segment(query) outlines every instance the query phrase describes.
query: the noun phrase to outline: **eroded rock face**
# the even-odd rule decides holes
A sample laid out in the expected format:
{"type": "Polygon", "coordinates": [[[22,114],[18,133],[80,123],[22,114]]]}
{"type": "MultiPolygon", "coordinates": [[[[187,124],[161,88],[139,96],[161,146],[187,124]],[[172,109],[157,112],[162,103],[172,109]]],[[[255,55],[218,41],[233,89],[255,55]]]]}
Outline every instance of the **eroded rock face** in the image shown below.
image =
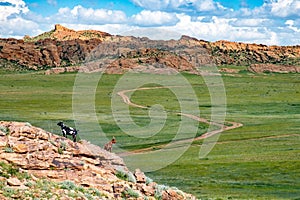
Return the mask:
{"type": "Polygon", "coordinates": [[[266,63],[281,64],[285,62],[290,62],[295,65],[300,65],[300,60],[299,62],[300,54],[300,45],[294,46],[270,46],[259,44],[253,44],[241,43],[225,41],[219,41],[215,42],[211,42],[210,45],[212,55],[214,58],[217,65],[227,64],[244,65],[248,65],[258,63],[266,63]]]}
{"type": "MultiPolygon", "coordinates": [[[[45,178],[57,182],[68,180],[84,187],[96,188],[109,199],[144,199],[144,197],[154,198],[156,194],[163,199],[196,199],[193,196],[174,189],[168,188],[161,189],[155,182],[150,182],[146,183],[146,176],[141,170],[137,169],[133,176],[134,181],[130,181],[119,178],[118,173],[128,174],[130,173],[123,161],[120,157],[113,153],[108,152],[97,146],[92,144],[87,141],[81,141],[76,143],[68,139],[51,133],[37,127],[32,126],[28,123],[18,122],[10,122],[0,121],[1,130],[5,130],[0,136],[0,161],[13,164],[21,170],[26,172],[38,178],[45,178]]],[[[24,187],[24,183],[14,177],[7,179],[7,186],[24,187]]]]}
{"type": "Polygon", "coordinates": [[[78,66],[87,60],[102,57],[110,58],[108,62],[101,61],[91,68],[81,70],[83,71],[101,71],[101,68],[105,67],[106,72],[120,74],[132,69],[138,71],[142,70],[151,72],[156,71],[160,72],[159,68],[167,68],[174,69],[179,72],[186,71],[193,73],[197,73],[197,68],[208,65],[229,65],[227,64],[241,65],[262,64],[269,63],[281,65],[288,63],[291,65],[300,65],[300,46],[269,46],[258,44],[250,44],[224,41],[210,42],[193,38],[186,36],[182,36],[181,40],[157,41],[146,38],[139,38],[127,36],[115,36],[99,31],[88,30],[82,31],[76,31],[67,28],[57,24],[53,30],[32,38],[27,35],[24,40],[10,39],[0,39],[0,66],[13,65],[16,63],[24,68],[36,70],[50,68],[58,68],[49,70],[45,74],[52,74],[75,71],[78,71],[78,66]]]}
{"type": "Polygon", "coordinates": [[[23,40],[11,39],[0,39],[0,58],[16,63],[29,69],[37,70],[52,67],[56,67],[76,64],[82,62],[86,57],[88,53],[98,45],[102,41],[98,39],[82,40],[78,39],[65,41],[59,41],[48,39],[41,40],[36,42],[24,42],[23,40]]]}

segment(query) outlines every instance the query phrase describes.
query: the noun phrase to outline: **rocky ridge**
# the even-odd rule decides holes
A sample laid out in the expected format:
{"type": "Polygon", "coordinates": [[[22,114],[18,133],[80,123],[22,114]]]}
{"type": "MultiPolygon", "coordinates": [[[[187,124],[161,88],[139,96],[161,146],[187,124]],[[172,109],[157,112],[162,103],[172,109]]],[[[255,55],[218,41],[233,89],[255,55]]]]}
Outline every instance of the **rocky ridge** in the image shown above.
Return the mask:
{"type": "Polygon", "coordinates": [[[15,63],[28,69],[38,70],[48,68],[63,66],[67,66],[77,64],[85,60],[89,52],[93,49],[98,45],[100,41],[99,39],[83,40],[78,39],[65,41],[58,41],[50,39],[46,39],[35,42],[24,42],[23,40],[11,39],[0,39],[0,58],[10,62],[15,63]]]}
{"type": "MultiPolygon", "coordinates": [[[[54,30],[47,32],[35,37],[26,36],[23,40],[11,39],[0,39],[0,60],[4,68],[9,65],[9,62],[20,65],[24,68],[37,70],[42,69],[76,66],[78,67],[88,60],[102,58],[101,63],[94,64],[93,70],[98,70],[105,67],[108,73],[123,73],[129,69],[138,68],[171,68],[180,71],[188,71],[192,73],[198,73],[196,68],[206,65],[237,65],[266,64],[283,65],[288,67],[300,66],[300,45],[294,46],[270,46],[259,44],[252,44],[224,41],[210,42],[185,36],[178,40],[160,41],[151,40],[147,38],[139,38],[127,36],[119,36],[99,31],[91,30],[76,31],[56,24],[54,30]],[[103,63],[103,58],[107,59],[103,63]]],[[[54,70],[54,74],[63,69],[54,70]]],[[[71,71],[65,68],[64,71],[71,71]]]]}
{"type": "Polygon", "coordinates": [[[277,45],[269,46],[261,44],[253,44],[241,43],[225,41],[218,41],[216,42],[211,42],[211,53],[214,58],[217,65],[228,64],[241,65],[262,64],[267,63],[284,65],[288,66],[293,65],[300,65],[300,45],[292,46],[275,46],[277,45]]]}
{"type": "Polygon", "coordinates": [[[33,199],[37,198],[56,199],[127,199],[196,199],[191,195],[183,192],[177,189],[159,185],[154,182],[138,169],[133,174],[128,170],[122,159],[113,153],[108,152],[97,146],[86,141],[82,141],[75,143],[66,138],[55,135],[42,129],[23,122],[12,122],[0,121],[0,199],[33,199]],[[14,166],[15,169],[5,170],[8,166],[14,166]]]}
{"type": "Polygon", "coordinates": [[[40,34],[40,35],[33,37],[28,36],[24,36],[23,40],[26,42],[36,42],[40,40],[46,39],[50,39],[58,41],[61,41],[76,40],[76,39],[83,40],[97,39],[104,40],[107,36],[111,36],[110,34],[105,32],[93,30],[88,30],[76,31],[65,27],[59,24],[56,24],[54,30],[40,34]]]}

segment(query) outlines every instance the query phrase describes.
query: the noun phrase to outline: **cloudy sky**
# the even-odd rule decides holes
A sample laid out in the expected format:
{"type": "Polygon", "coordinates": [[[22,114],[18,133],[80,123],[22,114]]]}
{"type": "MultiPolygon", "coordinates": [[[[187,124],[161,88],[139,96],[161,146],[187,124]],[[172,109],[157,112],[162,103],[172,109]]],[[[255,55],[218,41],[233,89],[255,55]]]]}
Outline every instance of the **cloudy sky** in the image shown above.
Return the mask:
{"type": "Polygon", "coordinates": [[[5,38],[10,37],[21,38],[25,35],[34,36],[54,28],[54,24],[61,24],[67,27],[77,30],[91,29],[104,31],[113,34],[143,36],[147,36],[153,39],[163,39],[178,38],[182,35],[186,35],[210,41],[225,40],[253,43],[260,43],[270,45],[300,45],[300,0],[118,0],[75,0],[71,1],[49,0],[0,0],[0,37],[5,38]]]}

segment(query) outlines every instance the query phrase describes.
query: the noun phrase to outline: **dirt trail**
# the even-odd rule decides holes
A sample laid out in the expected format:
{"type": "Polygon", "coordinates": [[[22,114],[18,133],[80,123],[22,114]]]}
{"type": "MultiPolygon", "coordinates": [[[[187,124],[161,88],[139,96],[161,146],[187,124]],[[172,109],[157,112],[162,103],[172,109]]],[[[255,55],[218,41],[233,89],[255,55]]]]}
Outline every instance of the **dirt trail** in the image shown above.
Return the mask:
{"type": "MultiPolygon", "coordinates": [[[[214,125],[219,127],[219,129],[212,131],[206,133],[200,136],[194,138],[188,139],[184,139],[173,142],[172,141],[172,145],[177,145],[191,142],[195,140],[199,140],[207,138],[219,133],[229,130],[241,127],[243,126],[243,124],[236,122],[226,122],[232,125],[228,126],[214,122],[209,122],[207,119],[196,116],[195,115],[178,112],[174,113],[200,122],[214,125]]],[[[160,89],[165,88],[167,88],[163,86],[159,86],[157,87],[147,87],[135,89],[118,91],[120,92],[116,93],[121,97],[124,103],[134,107],[143,108],[147,109],[148,107],[141,105],[133,103],[132,103],[130,99],[125,93],[140,90],[160,89]]],[[[147,148],[140,149],[124,153],[118,154],[121,156],[127,156],[133,154],[154,151],[154,148],[158,149],[164,147],[165,145],[164,143],[163,145],[159,145],[147,148]]],[[[178,87],[176,86],[170,86],[173,87],[178,87]]]]}

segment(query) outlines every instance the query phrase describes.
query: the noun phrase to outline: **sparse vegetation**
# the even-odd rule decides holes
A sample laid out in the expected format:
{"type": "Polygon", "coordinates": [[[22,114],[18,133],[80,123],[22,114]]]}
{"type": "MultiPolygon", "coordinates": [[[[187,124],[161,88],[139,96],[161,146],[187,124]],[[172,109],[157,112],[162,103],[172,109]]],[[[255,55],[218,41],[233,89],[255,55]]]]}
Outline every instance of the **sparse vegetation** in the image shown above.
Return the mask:
{"type": "Polygon", "coordinates": [[[150,178],[146,176],[146,184],[148,185],[154,181],[150,178]]]}
{"type": "Polygon", "coordinates": [[[120,179],[134,183],[136,183],[136,181],[135,176],[131,173],[133,172],[128,171],[130,172],[127,172],[122,169],[118,169],[115,175],[120,179]]]}
{"type": "Polygon", "coordinates": [[[162,199],[163,191],[165,191],[169,189],[169,187],[164,185],[157,185],[155,191],[155,196],[154,197],[159,200],[161,200],[162,199]]]}
{"type": "Polygon", "coordinates": [[[8,178],[12,176],[16,176],[18,172],[18,169],[12,165],[11,164],[7,164],[3,162],[0,162],[0,176],[3,177],[8,178]]]}
{"type": "Polygon", "coordinates": [[[7,127],[0,125],[0,131],[7,135],[9,133],[9,129],[7,127]]]}
{"type": "Polygon", "coordinates": [[[12,147],[7,146],[7,147],[4,148],[4,152],[9,153],[13,153],[14,151],[12,147]]]}
{"type": "MultiPolygon", "coordinates": [[[[200,160],[198,156],[202,141],[196,141],[182,157],[174,163],[158,171],[146,174],[157,182],[178,187],[184,191],[194,194],[199,198],[206,199],[295,199],[299,198],[300,179],[299,174],[300,165],[299,161],[299,114],[300,110],[299,101],[300,97],[299,74],[262,74],[241,73],[231,76],[223,76],[227,97],[227,120],[240,122],[245,125],[241,128],[228,131],[222,134],[217,144],[209,155],[205,158],[200,160]]],[[[54,133],[60,134],[60,129],[56,125],[57,121],[63,120],[72,127],[74,123],[72,117],[72,92],[76,74],[66,74],[46,76],[40,74],[0,72],[0,106],[0,120],[7,120],[28,121],[34,125],[54,133]]],[[[173,138],[180,122],[180,116],[169,114],[164,127],[160,133],[148,139],[136,138],[123,133],[114,120],[111,109],[111,95],[114,88],[121,75],[103,75],[99,83],[96,94],[95,107],[100,126],[108,138],[114,136],[118,138],[118,147],[129,150],[150,147],[160,144],[166,144],[173,138]]],[[[168,110],[178,110],[179,106],[175,96],[167,89],[157,89],[159,90],[136,91],[131,95],[131,99],[134,103],[145,105],[161,104],[168,110]]],[[[184,74],[193,87],[198,97],[201,116],[210,119],[211,106],[209,93],[204,81],[200,76],[184,74]]],[[[144,126],[150,123],[147,109],[130,108],[131,117],[139,126],[144,126]]],[[[96,144],[100,144],[101,139],[96,129],[82,137],[96,144]]],[[[231,66],[235,69],[245,70],[246,67],[231,66]]],[[[205,131],[206,125],[204,124],[198,134],[205,131]]]]}
{"type": "Polygon", "coordinates": [[[95,188],[86,188],[77,185],[71,181],[66,180],[65,182],[58,183],[44,179],[40,179],[34,180],[28,174],[24,172],[19,172],[18,168],[10,164],[7,164],[3,162],[0,162],[0,177],[8,178],[12,177],[16,177],[24,183],[24,187],[25,186],[29,188],[25,190],[21,189],[16,189],[8,186],[5,179],[0,179],[0,190],[3,196],[9,199],[50,199],[56,196],[56,199],[67,197],[72,197],[75,199],[80,198],[86,198],[92,200],[99,199],[103,199],[101,193],[95,188]]]}
{"type": "Polygon", "coordinates": [[[127,188],[123,193],[123,198],[138,198],[139,196],[139,194],[131,188],[127,188]]]}
{"type": "Polygon", "coordinates": [[[51,31],[43,33],[35,37],[24,37],[23,40],[24,38],[24,42],[37,42],[37,41],[49,38],[55,39],[52,37],[52,35],[54,32],[54,30],[51,30],[51,31]]]}

